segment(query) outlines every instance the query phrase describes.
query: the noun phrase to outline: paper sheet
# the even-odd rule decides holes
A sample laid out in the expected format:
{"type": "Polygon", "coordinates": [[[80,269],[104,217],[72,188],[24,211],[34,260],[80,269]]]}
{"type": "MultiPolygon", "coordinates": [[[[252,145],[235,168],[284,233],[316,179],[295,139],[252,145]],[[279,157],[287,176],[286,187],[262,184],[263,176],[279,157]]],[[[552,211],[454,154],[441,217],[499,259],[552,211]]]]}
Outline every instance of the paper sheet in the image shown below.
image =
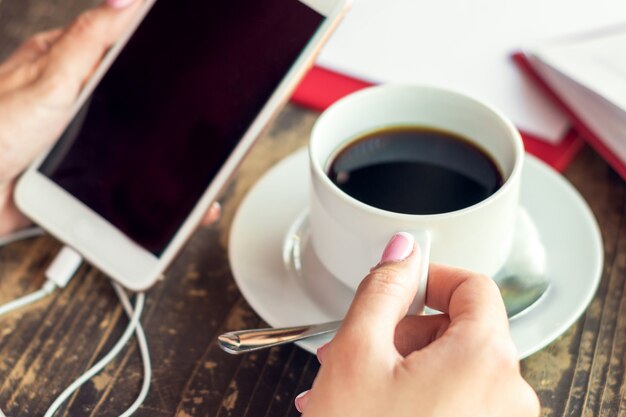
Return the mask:
{"type": "Polygon", "coordinates": [[[568,106],[587,127],[621,162],[618,172],[623,172],[626,161],[626,25],[593,34],[581,34],[571,39],[564,39],[548,44],[543,44],[537,49],[527,49],[534,67],[568,106]]]}
{"type": "Polygon", "coordinates": [[[566,119],[514,65],[510,57],[511,53],[529,43],[626,22],[626,0],[443,0],[431,1],[409,0],[354,0],[352,9],[322,52],[317,63],[324,67],[372,81],[432,84],[454,89],[479,98],[497,107],[512,119],[518,128],[556,143],[568,128],[566,119]]]}
{"type": "Polygon", "coordinates": [[[552,44],[540,45],[534,52],[541,60],[563,73],[573,80],[604,98],[620,109],[626,116],[626,25],[606,31],[586,35],[582,34],[572,39],[565,39],[552,44]]]}

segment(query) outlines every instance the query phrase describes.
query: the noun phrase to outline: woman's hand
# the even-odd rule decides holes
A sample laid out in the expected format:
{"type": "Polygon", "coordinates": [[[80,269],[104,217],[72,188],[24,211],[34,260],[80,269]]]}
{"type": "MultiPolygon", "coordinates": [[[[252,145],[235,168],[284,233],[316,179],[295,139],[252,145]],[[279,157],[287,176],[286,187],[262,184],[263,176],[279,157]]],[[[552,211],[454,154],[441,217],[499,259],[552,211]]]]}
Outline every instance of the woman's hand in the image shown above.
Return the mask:
{"type": "MultiPolygon", "coordinates": [[[[141,5],[141,0],[108,0],[105,4],[85,12],[79,16],[66,28],[36,34],[15,51],[0,67],[0,236],[25,226],[30,223],[18,210],[13,201],[13,191],[16,179],[27,166],[59,137],[70,120],[75,103],[82,88],[94,71],[107,51],[126,29],[135,17],[141,5]]],[[[219,205],[215,202],[201,223],[206,224],[216,221],[220,213],[219,205]]]]}
{"type": "Polygon", "coordinates": [[[489,278],[467,271],[431,264],[427,293],[427,305],[444,313],[432,316],[405,316],[417,289],[420,255],[411,235],[401,233],[394,236],[386,248],[381,261],[362,282],[342,327],[333,341],[318,351],[321,368],[311,390],[300,395],[296,400],[296,407],[306,416],[341,417],[345,416],[374,417],[386,416],[403,417],[414,416],[443,417],[460,416],[503,417],[537,417],[540,409],[536,394],[520,375],[517,353],[510,336],[507,317],[497,286],[489,278]]]}
{"type": "Polygon", "coordinates": [[[111,1],[96,8],[89,10],[77,17],[72,24],[65,29],[57,29],[34,35],[13,53],[0,67],[0,235],[17,229],[29,223],[15,207],[12,196],[15,179],[35,158],[58,138],[69,121],[73,107],[82,88],[108,49],[129,25],[140,5],[140,1],[111,1]]]}

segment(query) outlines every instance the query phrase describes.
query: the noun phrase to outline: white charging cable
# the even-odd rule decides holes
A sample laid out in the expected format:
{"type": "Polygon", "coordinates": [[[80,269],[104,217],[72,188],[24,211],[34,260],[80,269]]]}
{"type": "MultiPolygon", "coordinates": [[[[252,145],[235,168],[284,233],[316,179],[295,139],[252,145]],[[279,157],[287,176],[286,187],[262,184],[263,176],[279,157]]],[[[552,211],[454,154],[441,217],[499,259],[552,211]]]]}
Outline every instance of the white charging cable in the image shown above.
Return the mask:
{"type": "Polygon", "coordinates": [[[55,400],[43,416],[46,417],[52,417],[58,410],[63,403],[82,385],[89,380],[99,372],[117,356],[136,330],[139,343],[144,369],[144,379],[139,397],[135,401],[121,416],[130,416],[143,402],[149,388],[151,373],[150,358],[145,335],[139,323],[139,320],[144,307],[145,297],[145,293],[138,293],[136,298],[135,307],[131,307],[130,302],[126,293],[117,283],[113,283],[114,288],[130,320],[123,334],[113,348],[99,361],[64,390],[55,400]]]}
{"type": "MultiPolygon", "coordinates": [[[[136,333],[143,366],[143,381],[139,395],[133,403],[120,417],[127,417],[131,415],[141,406],[149,391],[152,371],[148,345],[140,320],[145,302],[145,293],[137,293],[134,309],[132,306],[127,294],[123,288],[115,282],[111,281],[115,291],[129,319],[129,324],[121,337],[111,350],[93,366],[65,389],[55,400],[46,412],[45,417],[53,416],[65,400],[82,385],[100,371],[117,356],[133,334],[136,333]]],[[[65,287],[70,280],[75,274],[82,261],[82,257],[72,249],[64,246],[45,272],[46,280],[41,289],[32,293],[0,306],[0,316],[14,310],[32,303],[55,291],[56,289],[65,287]]],[[[44,234],[41,228],[31,228],[0,238],[0,246],[24,239],[44,234]]],[[[5,417],[1,409],[0,417],[5,417]]]]}
{"type": "Polygon", "coordinates": [[[39,227],[28,227],[30,228],[25,228],[7,235],[0,236],[0,247],[7,245],[11,243],[30,238],[44,235],[45,233],[43,229],[39,227]]]}
{"type": "MultiPolygon", "coordinates": [[[[42,287],[42,288],[35,292],[22,297],[0,306],[0,316],[34,302],[51,293],[57,286],[52,283],[46,281],[42,287]]],[[[0,247],[11,243],[29,238],[43,235],[44,231],[38,227],[32,227],[4,236],[0,237],[0,247]]]]}
{"type": "MultiPolygon", "coordinates": [[[[150,388],[152,374],[151,361],[146,336],[139,320],[135,330],[142,360],[143,368],[143,380],[139,395],[133,403],[120,417],[126,417],[130,416],[142,405],[146,398],[150,388]]],[[[120,285],[113,281],[111,281],[121,303],[124,308],[129,319],[136,313],[136,307],[134,313],[129,298],[125,291],[120,285]]]]}
{"type": "Polygon", "coordinates": [[[69,247],[63,247],[45,272],[46,280],[40,289],[30,294],[24,296],[0,306],[0,316],[14,310],[30,304],[52,293],[58,288],[64,288],[75,273],[82,262],[82,257],[69,247]]]}

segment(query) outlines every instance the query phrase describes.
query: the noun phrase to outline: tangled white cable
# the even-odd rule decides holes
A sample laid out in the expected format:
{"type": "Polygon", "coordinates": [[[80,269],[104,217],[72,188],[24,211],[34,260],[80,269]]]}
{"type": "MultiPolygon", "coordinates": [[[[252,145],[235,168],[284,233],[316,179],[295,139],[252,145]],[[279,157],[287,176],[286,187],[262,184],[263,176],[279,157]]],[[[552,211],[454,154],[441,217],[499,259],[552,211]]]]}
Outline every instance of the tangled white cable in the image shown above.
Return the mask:
{"type": "MultiPolygon", "coordinates": [[[[119,416],[126,417],[131,416],[141,405],[149,392],[152,370],[148,344],[140,320],[145,303],[145,293],[138,293],[133,307],[125,290],[116,282],[110,281],[129,319],[129,322],[123,334],[111,350],[93,366],[66,388],[55,400],[46,412],[44,417],[52,417],[58,410],[66,399],[82,385],[99,372],[118,355],[134,333],[137,338],[143,365],[143,381],[139,395],[130,407],[119,416]]],[[[63,288],[75,274],[82,261],[82,257],[69,247],[64,247],[47,269],[45,273],[47,280],[39,290],[0,306],[0,316],[14,310],[32,303],[52,293],[58,288],[63,288]]],[[[0,246],[20,240],[36,236],[42,235],[43,231],[39,228],[30,228],[8,236],[0,238],[0,246]]],[[[1,409],[0,417],[5,417],[1,409]]]]}
{"type": "Polygon", "coordinates": [[[70,397],[73,392],[99,372],[117,356],[134,333],[136,332],[140,348],[144,369],[144,378],[140,394],[130,408],[120,415],[126,417],[131,415],[142,404],[149,389],[151,374],[151,366],[148,348],[144,333],[139,321],[142,312],[144,307],[145,297],[145,293],[138,293],[136,299],[134,309],[130,304],[127,294],[119,284],[111,282],[130,320],[124,332],[116,344],[108,353],[86,372],[78,378],[60,394],[45,413],[43,417],[52,417],[58,410],[63,403],[70,397]]]}

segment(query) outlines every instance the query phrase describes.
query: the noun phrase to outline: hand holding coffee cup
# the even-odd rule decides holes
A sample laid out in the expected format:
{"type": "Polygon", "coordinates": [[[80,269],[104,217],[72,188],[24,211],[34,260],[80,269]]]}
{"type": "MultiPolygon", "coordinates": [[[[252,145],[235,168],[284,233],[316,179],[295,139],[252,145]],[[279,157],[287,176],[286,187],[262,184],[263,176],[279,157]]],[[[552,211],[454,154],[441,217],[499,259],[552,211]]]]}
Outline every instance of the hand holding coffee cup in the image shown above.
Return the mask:
{"type": "MultiPolygon", "coordinates": [[[[390,236],[400,231],[412,233],[422,250],[423,265],[427,268],[429,249],[431,261],[471,270],[492,276],[503,266],[511,247],[518,205],[523,153],[521,137],[510,121],[489,106],[461,94],[433,87],[386,85],[360,91],[337,102],[321,116],[314,127],[309,145],[311,179],[310,218],[312,245],[321,263],[340,281],[354,289],[376,261],[390,236]]],[[[423,306],[427,272],[425,268],[416,301],[423,306]]]]}

